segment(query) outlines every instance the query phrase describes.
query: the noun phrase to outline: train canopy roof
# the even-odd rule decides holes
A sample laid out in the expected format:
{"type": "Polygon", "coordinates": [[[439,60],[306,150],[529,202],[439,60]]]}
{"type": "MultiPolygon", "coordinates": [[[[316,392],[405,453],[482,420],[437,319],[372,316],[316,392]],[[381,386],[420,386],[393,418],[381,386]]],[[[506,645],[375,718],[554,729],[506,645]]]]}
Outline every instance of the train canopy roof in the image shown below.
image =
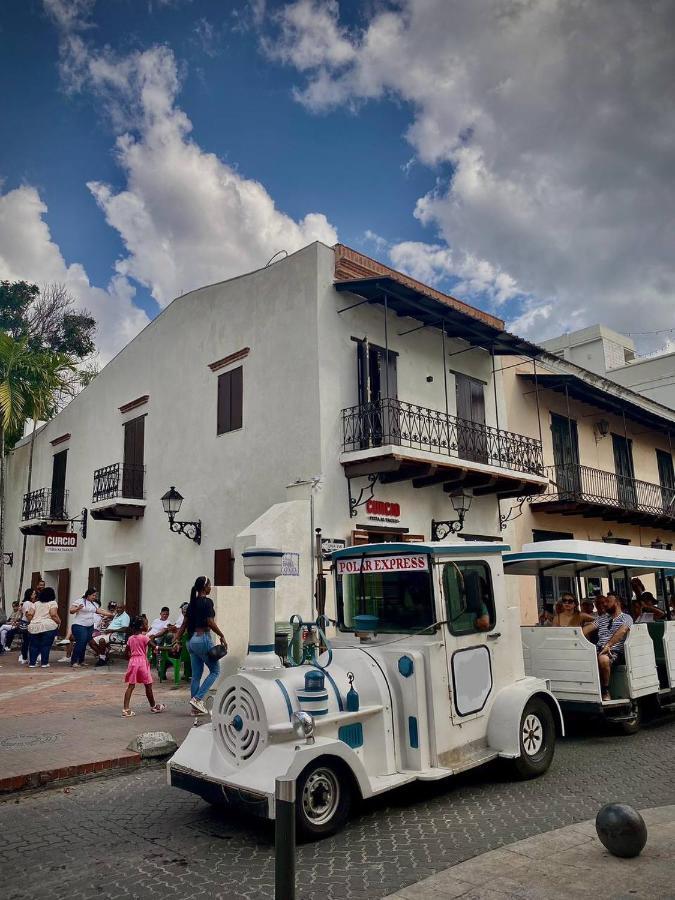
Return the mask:
{"type": "Polygon", "coordinates": [[[653,573],[660,570],[671,570],[668,574],[675,574],[675,551],[591,541],[571,540],[556,540],[524,544],[521,551],[503,553],[504,569],[508,574],[525,575],[552,574],[563,576],[607,577],[611,574],[628,570],[634,575],[653,573]]]}
{"type": "Polygon", "coordinates": [[[503,553],[510,550],[510,546],[500,541],[441,541],[424,543],[410,542],[385,542],[350,546],[333,552],[330,558],[337,559],[360,557],[368,555],[419,554],[450,555],[454,556],[471,555],[478,553],[482,555],[503,553]]]}

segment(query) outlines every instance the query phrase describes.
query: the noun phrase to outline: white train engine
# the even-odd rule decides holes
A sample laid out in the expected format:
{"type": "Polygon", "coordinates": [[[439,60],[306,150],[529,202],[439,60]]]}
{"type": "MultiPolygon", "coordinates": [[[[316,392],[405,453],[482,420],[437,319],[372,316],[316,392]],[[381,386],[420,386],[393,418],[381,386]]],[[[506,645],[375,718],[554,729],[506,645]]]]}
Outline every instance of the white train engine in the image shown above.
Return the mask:
{"type": "Polygon", "coordinates": [[[273,818],[276,777],[290,777],[297,781],[297,822],[301,835],[317,837],[335,832],[344,824],[355,796],[367,798],[415,780],[437,780],[501,757],[510,760],[520,777],[533,777],[546,771],[553,757],[555,736],[564,729],[559,707],[543,679],[524,676],[518,609],[506,607],[501,543],[380,544],[346,548],[334,554],[337,607],[337,635],[320,655],[307,654],[303,665],[284,665],[274,649],[274,582],[281,573],[281,550],[254,548],[244,551],[244,571],[251,581],[249,649],[239,673],[223,680],[216,694],[210,723],[193,729],[168,764],[169,783],[214,801],[273,818]]]}

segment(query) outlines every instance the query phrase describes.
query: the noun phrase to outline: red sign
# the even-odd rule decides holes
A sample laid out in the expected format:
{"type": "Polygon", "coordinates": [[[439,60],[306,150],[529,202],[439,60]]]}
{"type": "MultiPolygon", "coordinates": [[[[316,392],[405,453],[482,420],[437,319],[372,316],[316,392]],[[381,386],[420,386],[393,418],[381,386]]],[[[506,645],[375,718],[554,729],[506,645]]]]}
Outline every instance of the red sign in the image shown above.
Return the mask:
{"type": "Polygon", "coordinates": [[[399,519],[401,512],[399,503],[371,499],[366,502],[366,511],[369,516],[374,517],[390,518],[399,519]]]}
{"type": "Polygon", "coordinates": [[[62,532],[49,532],[45,534],[45,552],[69,552],[74,551],[77,547],[77,533],[73,532],[66,533],[62,532]]]}
{"type": "Polygon", "coordinates": [[[428,556],[421,554],[415,555],[404,555],[373,557],[359,557],[337,560],[337,575],[368,573],[372,572],[405,571],[428,571],[428,556]]]}

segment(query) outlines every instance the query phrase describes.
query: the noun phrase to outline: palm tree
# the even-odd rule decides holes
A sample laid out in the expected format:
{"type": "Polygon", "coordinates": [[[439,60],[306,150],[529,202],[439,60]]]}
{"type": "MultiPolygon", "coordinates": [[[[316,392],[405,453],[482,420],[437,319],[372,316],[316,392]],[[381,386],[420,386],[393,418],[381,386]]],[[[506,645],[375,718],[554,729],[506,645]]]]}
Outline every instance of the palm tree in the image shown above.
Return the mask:
{"type": "MultiPolygon", "coordinates": [[[[0,333],[0,604],[5,611],[4,555],[6,454],[22,436],[26,422],[31,418],[35,421],[53,414],[57,397],[68,383],[68,377],[75,367],[68,356],[48,351],[42,352],[32,352],[28,349],[26,340],[16,340],[4,333],[0,333]]],[[[21,576],[25,562],[25,543],[21,576]]]]}

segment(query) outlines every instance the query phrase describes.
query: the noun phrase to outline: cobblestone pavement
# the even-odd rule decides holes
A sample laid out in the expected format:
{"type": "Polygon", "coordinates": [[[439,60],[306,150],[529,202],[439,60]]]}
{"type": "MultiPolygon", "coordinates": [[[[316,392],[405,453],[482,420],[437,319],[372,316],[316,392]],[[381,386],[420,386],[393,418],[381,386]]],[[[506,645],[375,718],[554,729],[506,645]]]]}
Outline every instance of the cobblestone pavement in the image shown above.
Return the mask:
{"type": "MultiPolygon", "coordinates": [[[[594,817],[600,805],[610,801],[625,801],[641,809],[675,803],[675,720],[663,720],[632,737],[608,736],[601,731],[560,741],[550,772],[531,782],[513,782],[496,764],[447,782],[408,787],[365,804],[342,833],[329,840],[301,847],[298,853],[298,898],[305,900],[341,898],[380,898],[470,857],[538,833],[594,817]]],[[[162,769],[143,769],[132,774],[111,777],[75,786],[68,791],[57,789],[0,803],[3,891],[6,900],[45,898],[76,900],[92,898],[206,897],[257,900],[273,897],[273,831],[269,823],[224,816],[191,795],[166,787],[162,769]]]]}

